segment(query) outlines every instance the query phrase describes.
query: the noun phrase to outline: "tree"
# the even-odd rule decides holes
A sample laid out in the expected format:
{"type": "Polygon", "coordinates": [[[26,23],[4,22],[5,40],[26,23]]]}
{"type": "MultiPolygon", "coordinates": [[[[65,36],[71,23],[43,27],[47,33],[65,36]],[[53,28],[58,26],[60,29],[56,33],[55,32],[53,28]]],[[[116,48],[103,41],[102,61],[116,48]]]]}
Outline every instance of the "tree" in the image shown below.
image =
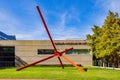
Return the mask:
{"type": "Polygon", "coordinates": [[[88,34],[87,36],[87,39],[91,41],[92,42],[88,45],[90,45],[92,49],[93,55],[96,58],[94,59],[98,59],[102,60],[102,61],[107,63],[108,66],[108,63],[112,63],[115,67],[118,67],[119,62],[120,50],[120,17],[119,19],[118,13],[112,13],[114,12],[109,11],[108,15],[105,20],[103,25],[101,26],[103,27],[101,27],[94,25],[92,29],[93,33],[92,35],[88,34]]]}

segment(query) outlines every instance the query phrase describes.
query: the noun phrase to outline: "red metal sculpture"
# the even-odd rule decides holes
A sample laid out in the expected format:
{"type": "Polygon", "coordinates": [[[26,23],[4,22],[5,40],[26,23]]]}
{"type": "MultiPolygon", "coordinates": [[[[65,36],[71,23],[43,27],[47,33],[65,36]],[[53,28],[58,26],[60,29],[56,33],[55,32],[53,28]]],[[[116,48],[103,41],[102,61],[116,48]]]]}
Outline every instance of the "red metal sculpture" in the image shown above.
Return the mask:
{"type": "Polygon", "coordinates": [[[83,72],[85,72],[85,70],[81,67],[76,64],[65,56],[62,54],[68,51],[73,50],[73,48],[65,49],[65,50],[60,52],[58,51],[57,50],[53,40],[52,39],[52,38],[46,24],[41,12],[38,5],[37,7],[36,5],[37,10],[39,14],[43,24],[45,28],[49,38],[50,38],[51,43],[54,49],[54,54],[50,56],[48,56],[48,57],[38,61],[32,63],[22,67],[16,69],[16,71],[19,71],[25,68],[32,66],[36,64],[44,61],[50,59],[54,57],[57,57],[59,61],[62,68],[64,69],[64,66],[62,62],[60,57],[61,57],[66,60],[66,61],[70,63],[74,66],[79,70],[83,72]]]}

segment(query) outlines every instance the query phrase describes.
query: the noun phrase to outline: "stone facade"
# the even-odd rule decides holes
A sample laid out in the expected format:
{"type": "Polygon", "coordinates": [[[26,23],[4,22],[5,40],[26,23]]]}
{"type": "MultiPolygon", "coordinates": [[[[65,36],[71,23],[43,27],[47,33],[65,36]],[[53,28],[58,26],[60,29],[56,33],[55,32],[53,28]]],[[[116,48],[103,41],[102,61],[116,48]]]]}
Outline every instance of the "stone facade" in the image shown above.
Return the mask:
{"type": "MultiPolygon", "coordinates": [[[[53,49],[53,48],[49,40],[14,40],[16,41],[12,40],[6,40],[8,41],[3,40],[0,40],[0,46],[10,46],[15,47],[15,65],[18,66],[19,66],[31,63],[32,62],[42,59],[50,55],[52,54],[38,54],[38,49],[53,49]]],[[[90,54],[90,46],[87,45],[88,41],[84,40],[55,40],[56,48],[57,46],[58,51],[63,51],[61,50],[67,49],[73,47],[73,48],[78,50],[82,49],[87,50],[89,51],[89,54],[63,54],[73,61],[78,64],[81,64],[85,66],[92,66],[92,55],[90,54]]],[[[51,59],[43,62],[39,64],[43,65],[46,65],[59,64],[58,59],[55,57],[51,59]]],[[[70,64],[68,63],[64,60],[61,58],[64,64],[70,64]]]]}

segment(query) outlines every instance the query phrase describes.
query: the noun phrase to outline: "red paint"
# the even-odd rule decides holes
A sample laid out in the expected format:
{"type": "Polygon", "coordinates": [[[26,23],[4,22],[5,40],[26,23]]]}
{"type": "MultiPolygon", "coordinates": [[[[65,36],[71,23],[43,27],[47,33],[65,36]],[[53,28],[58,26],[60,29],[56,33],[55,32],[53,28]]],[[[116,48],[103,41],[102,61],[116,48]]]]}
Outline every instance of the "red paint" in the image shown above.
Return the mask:
{"type": "Polygon", "coordinates": [[[59,61],[62,68],[64,69],[64,66],[60,58],[62,56],[66,61],[70,63],[74,66],[79,70],[83,72],[85,72],[85,70],[81,67],[80,67],[72,61],[62,54],[68,51],[73,50],[73,48],[65,49],[64,51],[58,52],[56,48],[55,44],[51,36],[46,24],[41,12],[39,8],[39,6],[36,6],[38,12],[44,26],[49,38],[50,38],[51,43],[54,49],[54,55],[50,56],[48,56],[48,57],[38,61],[32,63],[25,66],[21,67],[15,70],[17,70],[18,71],[28,67],[32,66],[41,62],[45,61],[54,57],[57,57],[59,61]]]}
{"type": "Polygon", "coordinates": [[[44,26],[49,37],[53,47],[55,52],[57,52],[56,46],[55,45],[53,41],[49,31],[46,24],[41,12],[39,6],[36,6],[37,9],[41,19],[44,26]]]}
{"type": "Polygon", "coordinates": [[[59,56],[58,59],[61,65],[62,69],[64,69],[64,66],[59,56]]]}
{"type": "Polygon", "coordinates": [[[41,60],[37,61],[27,65],[16,69],[16,71],[19,71],[25,68],[32,66],[36,64],[44,61],[54,57],[54,55],[50,56],[41,60]]]}

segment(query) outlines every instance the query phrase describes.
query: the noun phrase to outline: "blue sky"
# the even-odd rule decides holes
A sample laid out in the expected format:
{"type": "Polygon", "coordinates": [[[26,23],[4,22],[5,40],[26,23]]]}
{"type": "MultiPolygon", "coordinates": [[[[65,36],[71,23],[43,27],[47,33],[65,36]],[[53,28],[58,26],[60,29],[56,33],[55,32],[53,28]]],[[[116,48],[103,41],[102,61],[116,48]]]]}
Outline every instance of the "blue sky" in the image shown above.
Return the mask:
{"type": "Polygon", "coordinates": [[[114,12],[118,12],[120,15],[120,0],[0,0],[0,31],[7,33],[7,34],[16,35],[17,39],[20,40],[41,40],[48,39],[48,37],[39,17],[36,7],[38,5],[41,9],[43,15],[50,31],[53,38],[54,39],[86,39],[86,34],[92,34],[92,32],[91,28],[95,25],[101,26],[102,25],[104,20],[108,13],[108,10],[110,10],[114,12]]]}

